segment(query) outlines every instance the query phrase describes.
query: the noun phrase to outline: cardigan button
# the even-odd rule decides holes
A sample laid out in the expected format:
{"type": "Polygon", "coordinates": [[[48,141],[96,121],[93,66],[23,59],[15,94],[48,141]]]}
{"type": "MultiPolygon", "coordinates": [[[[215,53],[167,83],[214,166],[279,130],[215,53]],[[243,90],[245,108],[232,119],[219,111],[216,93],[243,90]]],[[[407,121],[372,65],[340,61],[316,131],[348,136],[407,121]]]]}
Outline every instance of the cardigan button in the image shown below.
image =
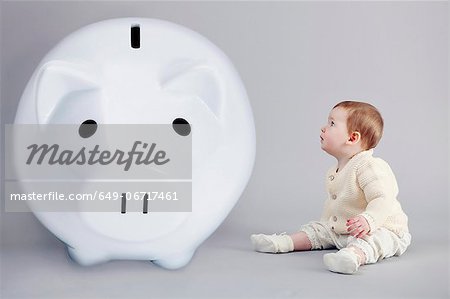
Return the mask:
{"type": "Polygon", "coordinates": [[[335,175],[330,175],[329,177],[330,181],[333,181],[335,177],[333,176],[335,175]]]}
{"type": "Polygon", "coordinates": [[[335,194],[333,194],[332,197],[333,200],[336,200],[337,199],[337,195],[335,194]]]}
{"type": "Polygon", "coordinates": [[[336,222],[337,222],[337,217],[335,216],[333,216],[333,221],[336,222]]]}

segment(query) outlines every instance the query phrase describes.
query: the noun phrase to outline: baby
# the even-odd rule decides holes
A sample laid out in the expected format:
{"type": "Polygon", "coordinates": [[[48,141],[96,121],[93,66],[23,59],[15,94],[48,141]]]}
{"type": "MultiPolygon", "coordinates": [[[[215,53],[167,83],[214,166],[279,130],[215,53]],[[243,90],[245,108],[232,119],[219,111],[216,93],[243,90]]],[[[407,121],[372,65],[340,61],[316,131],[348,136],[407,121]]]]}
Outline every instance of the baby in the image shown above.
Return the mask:
{"type": "Polygon", "coordinates": [[[361,265],[375,263],[381,259],[402,255],[410,244],[411,238],[408,228],[408,219],[397,199],[398,187],[394,174],[388,164],[382,159],[373,157],[373,150],[381,138],[383,130],[383,120],[378,110],[370,104],[352,101],[344,101],[334,106],[329,115],[327,125],[321,128],[320,140],[322,149],[337,159],[337,164],[328,171],[326,177],[327,198],[320,221],[313,221],[301,227],[299,231],[291,235],[281,234],[266,235],[262,234],[252,235],[251,240],[256,251],[262,252],[279,253],[295,251],[337,248],[338,252],[325,254],[323,260],[328,269],[333,272],[349,274],[355,273],[361,265]]]}

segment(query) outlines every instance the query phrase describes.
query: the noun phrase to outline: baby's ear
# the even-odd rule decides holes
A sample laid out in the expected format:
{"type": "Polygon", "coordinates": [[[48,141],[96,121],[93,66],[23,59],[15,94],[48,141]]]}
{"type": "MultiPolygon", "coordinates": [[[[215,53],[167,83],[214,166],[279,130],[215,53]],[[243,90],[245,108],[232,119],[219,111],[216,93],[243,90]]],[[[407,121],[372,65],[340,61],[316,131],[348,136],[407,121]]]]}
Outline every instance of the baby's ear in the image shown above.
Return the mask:
{"type": "Polygon", "coordinates": [[[348,142],[352,144],[355,144],[361,141],[361,134],[359,132],[355,131],[350,134],[348,142]]]}
{"type": "Polygon", "coordinates": [[[99,88],[99,86],[96,82],[95,75],[84,66],[62,61],[51,61],[41,66],[41,67],[37,74],[35,94],[35,101],[38,123],[47,123],[52,114],[63,100],[63,99],[75,92],[91,91],[99,88]]]}

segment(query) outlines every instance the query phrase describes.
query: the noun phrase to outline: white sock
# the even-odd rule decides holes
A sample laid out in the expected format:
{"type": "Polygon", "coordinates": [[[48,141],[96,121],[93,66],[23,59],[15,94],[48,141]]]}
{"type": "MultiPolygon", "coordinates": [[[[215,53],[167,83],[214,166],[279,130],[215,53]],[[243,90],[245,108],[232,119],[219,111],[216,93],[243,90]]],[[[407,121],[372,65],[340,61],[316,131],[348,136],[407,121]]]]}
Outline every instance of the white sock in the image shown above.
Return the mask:
{"type": "Polygon", "coordinates": [[[294,246],[292,238],[284,233],[279,235],[275,234],[271,235],[259,234],[255,234],[251,235],[251,240],[255,250],[260,252],[273,253],[281,253],[290,252],[294,250],[294,246]]]}
{"type": "Polygon", "coordinates": [[[340,273],[347,274],[351,274],[356,273],[360,265],[358,261],[358,257],[356,253],[352,250],[348,248],[344,248],[335,253],[325,254],[323,258],[325,264],[330,271],[340,273]]]}

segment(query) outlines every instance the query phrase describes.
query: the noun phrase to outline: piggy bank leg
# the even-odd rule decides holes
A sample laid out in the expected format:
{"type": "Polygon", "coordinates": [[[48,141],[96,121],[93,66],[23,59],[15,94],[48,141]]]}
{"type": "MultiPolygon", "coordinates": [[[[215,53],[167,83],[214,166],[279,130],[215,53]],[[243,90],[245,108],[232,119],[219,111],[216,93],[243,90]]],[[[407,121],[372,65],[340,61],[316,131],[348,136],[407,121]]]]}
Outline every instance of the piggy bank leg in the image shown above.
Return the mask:
{"type": "Polygon", "coordinates": [[[166,269],[168,269],[172,270],[181,268],[188,264],[189,262],[192,258],[194,254],[195,250],[184,252],[183,252],[168,256],[157,260],[153,260],[152,262],[157,265],[166,269]]]}
{"type": "Polygon", "coordinates": [[[109,259],[105,254],[105,253],[83,248],[77,248],[67,247],[70,258],[81,265],[86,266],[97,264],[108,261],[109,259]]]}

